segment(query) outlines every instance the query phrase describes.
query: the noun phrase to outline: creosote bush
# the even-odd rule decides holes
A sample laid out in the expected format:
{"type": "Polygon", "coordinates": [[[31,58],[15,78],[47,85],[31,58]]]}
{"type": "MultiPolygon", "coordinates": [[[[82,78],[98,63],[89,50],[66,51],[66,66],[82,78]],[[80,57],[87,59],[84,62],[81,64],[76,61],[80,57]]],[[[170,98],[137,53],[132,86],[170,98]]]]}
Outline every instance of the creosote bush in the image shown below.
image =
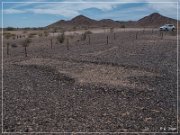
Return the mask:
{"type": "Polygon", "coordinates": [[[38,34],[34,33],[31,33],[27,36],[30,38],[32,38],[38,34]]]}
{"type": "Polygon", "coordinates": [[[65,36],[63,31],[62,34],[58,36],[57,35],[57,40],[59,43],[63,43],[65,39],[65,36]]]}
{"type": "Polygon", "coordinates": [[[121,25],[121,28],[125,28],[125,25],[121,25]]]}
{"type": "Polygon", "coordinates": [[[47,31],[44,31],[44,35],[46,38],[49,34],[47,31]]]}
{"type": "Polygon", "coordinates": [[[84,41],[86,40],[88,34],[89,35],[93,33],[91,31],[87,31],[85,32],[81,35],[81,40],[84,41]]]}
{"type": "Polygon", "coordinates": [[[3,34],[6,39],[10,39],[12,37],[14,39],[16,35],[15,34],[7,33],[3,33],[3,34]]]}
{"type": "Polygon", "coordinates": [[[10,47],[14,48],[18,47],[16,43],[14,43],[10,45],[12,46],[10,47]]]}

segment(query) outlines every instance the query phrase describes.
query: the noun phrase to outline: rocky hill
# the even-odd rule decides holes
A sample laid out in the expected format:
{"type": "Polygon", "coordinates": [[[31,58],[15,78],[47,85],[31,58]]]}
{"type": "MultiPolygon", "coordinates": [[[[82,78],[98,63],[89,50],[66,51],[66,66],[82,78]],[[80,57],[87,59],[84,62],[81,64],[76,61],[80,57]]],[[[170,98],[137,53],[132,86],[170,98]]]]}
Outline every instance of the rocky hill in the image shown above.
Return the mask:
{"type": "Polygon", "coordinates": [[[72,29],[84,29],[98,27],[134,27],[158,27],[164,24],[166,24],[168,23],[176,25],[177,21],[174,19],[160,15],[159,13],[154,13],[152,14],[151,14],[142,18],[137,21],[116,21],[109,19],[96,20],[88,18],[88,17],[81,15],[77,16],[70,20],[64,21],[66,20],[61,20],[52,24],[51,24],[46,27],[50,28],[54,28],[67,29],[65,30],[72,29]]]}

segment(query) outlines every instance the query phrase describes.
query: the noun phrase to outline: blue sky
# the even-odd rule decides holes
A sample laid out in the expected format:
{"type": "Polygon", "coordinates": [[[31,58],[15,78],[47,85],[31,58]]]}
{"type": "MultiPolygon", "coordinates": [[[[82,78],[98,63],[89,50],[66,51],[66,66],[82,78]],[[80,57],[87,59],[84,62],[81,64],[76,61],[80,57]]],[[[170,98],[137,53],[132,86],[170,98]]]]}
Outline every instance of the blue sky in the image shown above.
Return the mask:
{"type": "Polygon", "coordinates": [[[16,0],[16,2],[11,0],[4,0],[3,7],[3,27],[9,27],[7,26],[18,27],[41,27],[46,26],[52,23],[62,19],[67,20],[71,19],[76,16],[81,14],[93,19],[99,20],[102,19],[110,19],[123,21],[132,20],[137,20],[143,17],[152,13],[157,12],[165,16],[177,19],[177,2],[179,0],[158,0],[160,1],[154,0],[110,0],[112,1],[104,0],[99,1],[95,0],[50,0],[31,0],[33,1],[27,0],[16,0]],[[62,2],[60,3],[43,3],[45,2],[62,2]],[[38,2],[36,3],[28,3],[30,2],[38,2]],[[17,1],[23,3],[16,3],[17,1]],[[15,2],[13,3],[6,3],[8,2],[15,2]],[[162,3],[156,3],[158,2],[164,2],[162,3]],[[76,2],[78,3],[71,3],[76,2]]]}

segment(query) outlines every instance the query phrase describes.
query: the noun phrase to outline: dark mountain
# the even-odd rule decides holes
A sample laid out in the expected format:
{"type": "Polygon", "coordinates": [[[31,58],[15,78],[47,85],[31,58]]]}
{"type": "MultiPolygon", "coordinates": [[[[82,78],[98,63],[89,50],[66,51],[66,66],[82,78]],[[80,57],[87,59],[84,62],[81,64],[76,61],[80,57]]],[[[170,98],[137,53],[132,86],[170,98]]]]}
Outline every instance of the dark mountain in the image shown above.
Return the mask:
{"type": "Polygon", "coordinates": [[[54,27],[53,28],[71,29],[76,29],[74,28],[78,29],[79,27],[79,29],[84,28],[88,28],[92,27],[90,28],[97,27],[117,27],[121,25],[121,24],[117,22],[110,19],[104,19],[99,21],[91,19],[85,16],[81,15],[77,16],[74,18],[68,21],[61,20],[52,24],[46,27],[50,28],[54,27]]]}
{"type": "Polygon", "coordinates": [[[98,26],[103,27],[116,27],[120,26],[120,23],[110,19],[103,19],[99,21],[98,22],[98,26]]]}
{"type": "Polygon", "coordinates": [[[137,25],[139,26],[148,27],[146,26],[151,27],[158,27],[164,24],[172,24],[176,25],[177,21],[177,20],[167,17],[163,16],[158,13],[154,13],[152,14],[148,15],[150,16],[146,16],[141,19],[137,21],[137,25]]]}
{"type": "Polygon", "coordinates": [[[98,21],[96,21],[94,20],[82,15],[80,15],[76,17],[71,20],[70,22],[76,25],[92,25],[98,21]]]}
{"type": "Polygon", "coordinates": [[[71,29],[79,29],[99,27],[123,27],[121,26],[130,27],[158,27],[164,24],[171,23],[169,24],[173,24],[176,26],[177,21],[174,19],[160,15],[159,13],[155,13],[148,15],[137,21],[116,21],[109,19],[104,19],[97,21],[98,20],[94,20],[82,15],[77,16],[72,19],[67,21],[63,20],[61,20],[52,24],[46,27],[51,28],[59,28],[68,30],[71,29]]]}

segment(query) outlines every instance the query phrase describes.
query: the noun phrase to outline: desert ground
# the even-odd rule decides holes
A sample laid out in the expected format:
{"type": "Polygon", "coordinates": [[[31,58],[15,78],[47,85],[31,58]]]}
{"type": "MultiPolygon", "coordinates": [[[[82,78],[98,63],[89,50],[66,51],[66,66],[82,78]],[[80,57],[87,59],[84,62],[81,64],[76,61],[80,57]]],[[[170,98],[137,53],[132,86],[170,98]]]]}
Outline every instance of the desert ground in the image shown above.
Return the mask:
{"type": "MultiPolygon", "coordinates": [[[[176,132],[177,130],[177,36],[176,32],[163,32],[163,37],[158,29],[123,28],[121,29],[107,30],[101,29],[94,29],[82,39],[82,34],[86,31],[81,31],[65,32],[65,39],[63,43],[58,43],[57,38],[61,33],[53,33],[49,32],[44,35],[43,31],[17,31],[9,32],[17,35],[9,38],[4,37],[3,44],[3,131],[6,132],[176,132]],[[30,35],[31,43],[27,47],[27,58],[25,55],[25,48],[22,42],[30,35]]],[[[3,32],[8,33],[8,31],[3,32]]]]}

